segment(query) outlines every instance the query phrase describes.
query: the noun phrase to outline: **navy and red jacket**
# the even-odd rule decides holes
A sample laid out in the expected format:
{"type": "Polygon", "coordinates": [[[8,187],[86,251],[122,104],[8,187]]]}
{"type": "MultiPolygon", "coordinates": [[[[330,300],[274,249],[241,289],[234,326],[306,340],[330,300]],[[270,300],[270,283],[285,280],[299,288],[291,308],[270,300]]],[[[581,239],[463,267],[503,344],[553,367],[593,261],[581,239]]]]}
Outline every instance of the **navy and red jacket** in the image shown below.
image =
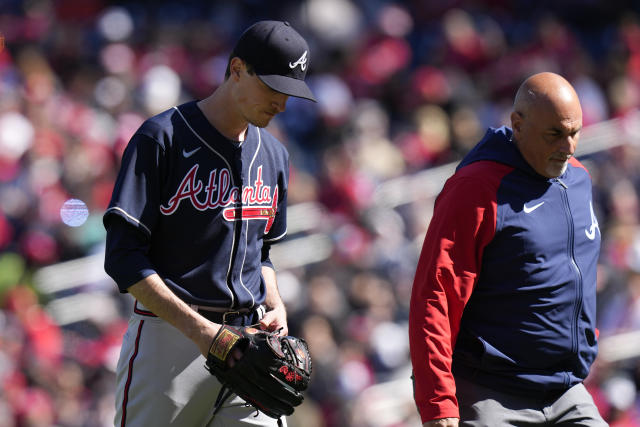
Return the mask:
{"type": "Polygon", "coordinates": [[[597,353],[596,318],[596,271],[601,235],[593,209],[591,180],[588,172],[578,160],[572,157],[565,172],[557,178],[550,179],[537,174],[523,158],[512,139],[512,129],[504,127],[497,129],[490,128],[483,139],[462,161],[437,198],[418,264],[411,299],[409,328],[415,399],[423,422],[439,418],[459,416],[454,377],[463,377],[496,390],[532,396],[554,395],[584,380],[597,353]]]}

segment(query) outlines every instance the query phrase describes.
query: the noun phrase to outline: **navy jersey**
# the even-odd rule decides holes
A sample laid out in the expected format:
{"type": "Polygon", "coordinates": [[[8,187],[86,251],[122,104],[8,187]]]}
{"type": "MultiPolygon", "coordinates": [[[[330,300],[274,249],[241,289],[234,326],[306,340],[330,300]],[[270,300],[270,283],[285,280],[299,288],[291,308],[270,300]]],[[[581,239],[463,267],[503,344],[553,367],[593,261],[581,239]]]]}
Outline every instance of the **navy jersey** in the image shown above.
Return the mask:
{"type": "MultiPolygon", "coordinates": [[[[208,121],[194,101],[168,110],[147,120],[133,136],[125,151],[109,207],[104,216],[105,225],[108,229],[112,218],[119,217],[137,230],[148,244],[145,249],[149,264],[142,276],[156,272],[176,295],[189,304],[231,308],[254,307],[264,302],[266,291],[260,267],[268,263],[268,245],[283,238],[286,233],[286,201],[289,169],[287,152],[283,145],[265,130],[249,125],[244,142],[232,141],[221,135],[208,121]]],[[[134,284],[115,279],[121,291],[134,284]]]]}

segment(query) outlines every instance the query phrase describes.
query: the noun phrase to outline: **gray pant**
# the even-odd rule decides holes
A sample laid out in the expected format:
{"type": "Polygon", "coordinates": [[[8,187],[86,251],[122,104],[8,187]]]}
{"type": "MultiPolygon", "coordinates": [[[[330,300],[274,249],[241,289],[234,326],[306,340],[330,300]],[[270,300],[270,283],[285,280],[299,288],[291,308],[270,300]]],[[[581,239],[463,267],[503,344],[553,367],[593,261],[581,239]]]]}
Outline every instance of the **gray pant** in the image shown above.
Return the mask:
{"type": "MultiPolygon", "coordinates": [[[[226,401],[221,410],[214,416],[214,404],[221,387],[221,383],[204,368],[205,360],[194,343],[173,326],[159,318],[145,316],[134,313],[130,319],[128,329],[124,337],[117,370],[115,427],[140,427],[172,426],[181,427],[243,427],[252,426],[275,427],[278,422],[252,407],[246,405],[245,401],[234,395],[226,401]]],[[[286,418],[282,416],[283,426],[287,427],[286,418]]]]}
{"type": "Polygon", "coordinates": [[[544,426],[574,426],[597,427],[608,426],[599,413],[590,394],[582,384],[575,385],[553,402],[543,401],[535,397],[520,396],[498,392],[457,377],[456,382],[458,400],[461,419],[460,425],[469,427],[544,426]]]}

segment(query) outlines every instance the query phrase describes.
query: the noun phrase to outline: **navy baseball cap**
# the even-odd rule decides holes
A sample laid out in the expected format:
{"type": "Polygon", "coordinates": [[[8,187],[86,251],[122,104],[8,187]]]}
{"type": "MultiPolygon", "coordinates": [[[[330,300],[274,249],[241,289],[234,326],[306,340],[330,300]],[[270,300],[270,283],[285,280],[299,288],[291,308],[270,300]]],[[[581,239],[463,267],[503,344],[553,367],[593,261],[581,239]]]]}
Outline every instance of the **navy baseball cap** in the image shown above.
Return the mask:
{"type": "Polygon", "coordinates": [[[231,54],[231,58],[238,57],[252,66],[258,78],[273,90],[292,96],[316,101],[310,89],[304,81],[310,61],[309,48],[303,37],[287,22],[267,20],[255,23],[244,32],[238,41],[231,54]]]}

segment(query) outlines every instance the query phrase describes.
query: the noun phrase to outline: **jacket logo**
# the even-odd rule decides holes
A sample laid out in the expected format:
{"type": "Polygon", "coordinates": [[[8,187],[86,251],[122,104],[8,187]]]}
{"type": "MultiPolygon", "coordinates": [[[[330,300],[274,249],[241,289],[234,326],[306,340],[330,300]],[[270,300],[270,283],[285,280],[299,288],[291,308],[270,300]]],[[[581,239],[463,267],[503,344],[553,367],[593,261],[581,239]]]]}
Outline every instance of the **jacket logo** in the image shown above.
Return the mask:
{"type": "Polygon", "coordinates": [[[592,202],[590,202],[591,225],[587,230],[585,227],[585,233],[588,239],[593,240],[595,239],[596,234],[596,230],[597,228],[600,233],[598,222],[593,209],[592,202]]]}
{"type": "Polygon", "coordinates": [[[223,207],[236,206],[228,208],[223,211],[223,217],[228,221],[237,221],[245,219],[261,219],[266,220],[265,233],[269,231],[274,221],[277,209],[278,195],[277,185],[272,192],[271,186],[262,184],[263,166],[258,166],[256,179],[253,185],[240,188],[232,185],[231,178],[231,173],[228,169],[224,168],[219,171],[215,169],[210,171],[208,184],[197,178],[198,164],[196,163],[187,173],[179,185],[175,193],[166,203],[160,206],[160,210],[163,215],[171,215],[176,211],[183,200],[189,201],[196,210],[201,211],[223,207]]]}
{"type": "Polygon", "coordinates": [[[544,201],[530,207],[526,206],[526,204],[523,205],[523,209],[526,214],[528,214],[532,212],[544,204],[545,203],[544,201]]]}
{"type": "Polygon", "coordinates": [[[293,70],[296,66],[300,65],[302,71],[305,71],[307,66],[307,55],[308,51],[305,50],[301,57],[296,61],[292,63],[290,61],[289,66],[293,70]]]}

